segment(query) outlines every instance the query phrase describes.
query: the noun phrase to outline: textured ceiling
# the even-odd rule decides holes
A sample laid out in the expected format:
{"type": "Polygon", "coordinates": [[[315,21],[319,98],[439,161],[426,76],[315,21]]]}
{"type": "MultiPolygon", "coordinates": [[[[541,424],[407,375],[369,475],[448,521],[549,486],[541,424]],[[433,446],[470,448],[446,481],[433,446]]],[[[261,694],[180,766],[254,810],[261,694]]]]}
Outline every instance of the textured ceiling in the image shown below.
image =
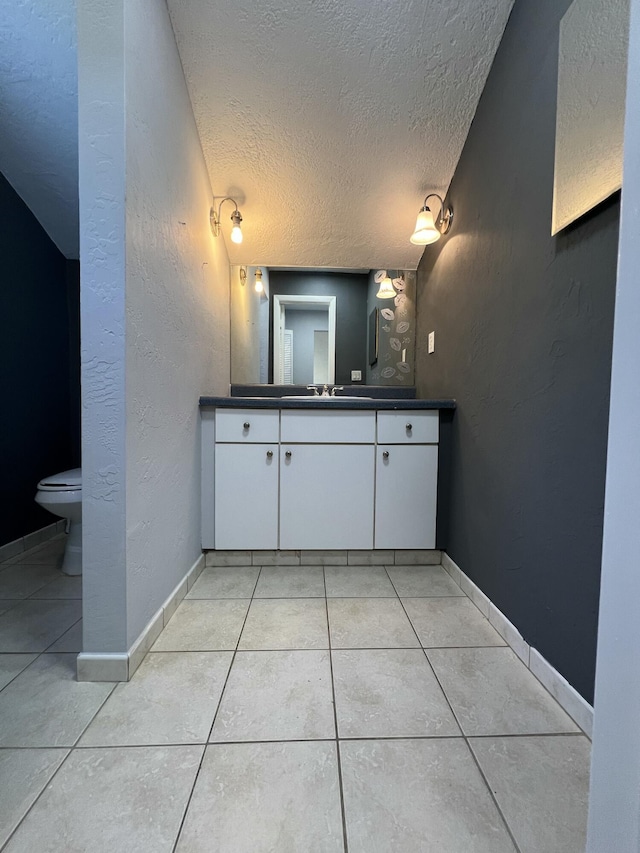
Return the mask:
{"type": "MultiPolygon", "coordinates": [[[[167,0],[215,193],[235,196],[244,217],[244,243],[238,247],[228,240],[232,206],[223,207],[223,222],[232,263],[337,268],[415,268],[423,251],[407,242],[425,192],[447,190],[513,0],[285,0],[167,0]]],[[[0,168],[66,257],[78,257],[76,0],[10,0],[10,13],[0,18],[0,168]]]]}
{"type": "Polygon", "coordinates": [[[231,205],[223,207],[223,224],[232,263],[314,267],[415,268],[424,249],[408,243],[417,213],[426,192],[447,190],[512,4],[510,0],[297,0],[167,0],[215,195],[233,195],[243,214],[244,243],[238,247],[229,241],[231,205]]]}
{"type": "Polygon", "coordinates": [[[64,256],[78,258],[78,181],[76,0],[4,0],[0,20],[0,170],[34,214],[64,256]]]}

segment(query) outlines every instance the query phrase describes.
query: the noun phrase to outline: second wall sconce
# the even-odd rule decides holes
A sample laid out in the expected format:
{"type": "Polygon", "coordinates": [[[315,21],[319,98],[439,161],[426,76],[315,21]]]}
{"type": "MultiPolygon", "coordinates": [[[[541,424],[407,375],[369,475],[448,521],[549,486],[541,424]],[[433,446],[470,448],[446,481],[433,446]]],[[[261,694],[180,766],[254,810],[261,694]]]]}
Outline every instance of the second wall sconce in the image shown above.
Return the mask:
{"type": "Polygon", "coordinates": [[[262,279],[262,275],[263,275],[262,271],[259,267],[255,272],[255,291],[260,294],[264,292],[264,287],[262,279]]]}
{"type": "Polygon", "coordinates": [[[386,270],[380,270],[375,273],[374,280],[379,286],[378,292],[376,294],[376,298],[384,299],[389,298],[393,298],[397,295],[391,279],[386,270]]]}
{"type": "Polygon", "coordinates": [[[410,242],[415,245],[427,245],[435,242],[450,230],[453,217],[453,208],[449,205],[445,206],[443,199],[437,194],[433,193],[426,196],[422,207],[419,212],[414,231],[410,238],[410,242]],[[427,203],[430,198],[438,198],[439,206],[436,217],[427,203]]]}
{"type": "Polygon", "coordinates": [[[231,216],[232,225],[231,236],[232,243],[241,244],[243,237],[241,227],[242,217],[238,209],[238,205],[234,199],[230,197],[225,197],[219,202],[217,214],[213,206],[210,211],[210,219],[212,231],[215,237],[220,236],[221,230],[221,208],[224,203],[228,201],[234,203],[235,209],[231,216]]]}

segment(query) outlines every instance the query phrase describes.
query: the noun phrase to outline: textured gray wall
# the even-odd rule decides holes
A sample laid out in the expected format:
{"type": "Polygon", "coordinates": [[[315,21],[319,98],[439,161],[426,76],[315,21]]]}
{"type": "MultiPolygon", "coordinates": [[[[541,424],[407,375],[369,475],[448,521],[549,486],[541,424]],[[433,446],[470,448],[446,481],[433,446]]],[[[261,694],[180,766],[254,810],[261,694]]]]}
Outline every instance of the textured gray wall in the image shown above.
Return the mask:
{"type": "Polygon", "coordinates": [[[418,270],[417,375],[418,396],[453,396],[459,405],[452,424],[447,550],[451,556],[533,644],[587,700],[592,701],[597,623],[619,202],[617,196],[554,238],[550,237],[553,185],[558,26],[570,0],[517,0],[449,191],[456,217],[450,235],[425,251],[418,270]],[[427,335],[436,330],[436,353],[427,355],[427,335]]]}

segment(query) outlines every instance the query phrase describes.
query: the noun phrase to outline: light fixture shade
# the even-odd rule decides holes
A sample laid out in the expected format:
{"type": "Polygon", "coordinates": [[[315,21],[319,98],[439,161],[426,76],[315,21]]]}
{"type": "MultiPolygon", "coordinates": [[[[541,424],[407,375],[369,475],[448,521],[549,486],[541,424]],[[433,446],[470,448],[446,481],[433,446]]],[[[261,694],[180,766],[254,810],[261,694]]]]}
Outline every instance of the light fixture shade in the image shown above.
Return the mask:
{"type": "Polygon", "coordinates": [[[434,221],[433,214],[429,207],[425,205],[420,211],[417,218],[414,232],[410,238],[410,242],[415,245],[425,245],[433,243],[440,239],[441,233],[436,226],[434,221]]]}
{"type": "Polygon", "coordinates": [[[391,278],[388,276],[386,276],[381,280],[379,289],[376,295],[377,298],[385,299],[388,298],[393,298],[396,296],[396,292],[393,286],[391,278]]]}

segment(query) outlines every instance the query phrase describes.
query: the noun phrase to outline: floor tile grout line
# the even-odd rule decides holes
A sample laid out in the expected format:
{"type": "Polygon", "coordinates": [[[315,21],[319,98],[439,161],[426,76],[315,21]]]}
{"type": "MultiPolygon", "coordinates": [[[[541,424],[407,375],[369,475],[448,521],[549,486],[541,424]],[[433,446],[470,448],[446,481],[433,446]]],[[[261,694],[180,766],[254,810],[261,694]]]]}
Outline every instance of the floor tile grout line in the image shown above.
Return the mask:
{"type": "MultiPolygon", "coordinates": [[[[0,694],[16,680],[21,675],[34,664],[42,655],[49,654],[78,654],[75,652],[49,652],[48,649],[57,642],[82,619],[82,614],[77,621],[66,629],[53,641],[46,648],[39,652],[27,651],[29,652],[3,652],[0,648],[0,655],[7,654],[33,654],[37,656],[31,661],[8,682],[0,688],[0,694]]],[[[69,600],[77,600],[75,599],[58,599],[62,601],[69,600]]],[[[24,601],[29,599],[20,599],[24,601]]],[[[0,619],[3,614],[1,614],[0,619]]]]}
{"type": "Polygon", "coordinates": [[[50,786],[55,778],[62,769],[76,749],[78,743],[88,728],[102,709],[115,690],[117,685],[115,683],[102,702],[71,746],[59,747],[41,747],[44,748],[62,748],[68,750],[67,754],[59,766],[48,780],[7,839],[0,851],[4,850],[20,827],[26,820],[44,793],[50,786]]]}
{"type": "Polygon", "coordinates": [[[348,853],[348,842],[346,818],[346,806],[345,802],[341,760],[339,733],[338,727],[336,695],[332,655],[330,623],[328,605],[328,598],[326,594],[326,567],[322,566],[322,571],[325,594],[324,598],[328,641],[328,653],[330,673],[334,722],[335,742],[341,813],[343,836],[343,843],[344,853],[348,853]]]}
{"type": "MultiPolygon", "coordinates": [[[[520,848],[501,808],[498,803],[493,791],[485,775],[481,770],[463,727],[447,694],[442,683],[435,670],[427,654],[427,651],[421,646],[423,653],[428,664],[451,712],[455,721],[459,728],[468,751],[479,770],[480,775],[513,844],[517,853],[521,853],[520,848]]],[[[411,622],[409,615],[404,607],[402,599],[400,599],[401,605],[408,619],[411,622]]]]}
{"type": "MultiPolygon", "coordinates": [[[[93,744],[70,746],[48,746],[42,745],[32,746],[6,745],[0,746],[0,753],[4,751],[15,751],[30,752],[44,750],[84,752],[93,750],[136,749],[157,749],[208,746],[238,746],[254,744],[299,743],[335,743],[336,737],[323,737],[313,738],[295,737],[287,739],[281,738],[245,740],[135,743],[93,744]]],[[[562,739],[589,738],[582,732],[538,732],[536,733],[502,733],[482,734],[465,736],[464,734],[439,734],[427,735],[411,734],[393,735],[347,736],[338,737],[338,743],[349,742],[396,741],[487,740],[497,739],[501,740],[534,739],[562,739]]]]}
{"type": "Polygon", "coordinates": [[[5,841],[0,849],[0,853],[7,848],[12,839],[26,820],[33,809],[44,793],[53,782],[56,777],[66,763],[73,752],[73,747],[65,747],[68,750],[67,754],[43,787],[5,841]]]}
{"type": "Polygon", "coordinates": [[[475,753],[466,735],[464,739],[468,749],[484,783],[489,792],[490,796],[494,803],[498,812],[501,817],[517,853],[521,853],[521,849],[518,843],[507,819],[499,803],[491,785],[481,766],[475,753]]]}
{"type": "Polygon", "coordinates": [[[172,853],[175,853],[193,797],[200,774],[209,743],[210,744],[216,720],[220,709],[231,672],[237,655],[241,637],[247,620],[262,569],[260,568],[257,575],[249,602],[237,639],[236,644],[220,695],[203,749],[193,783],[187,799],[172,849],[172,853]]]}
{"type": "Polygon", "coordinates": [[[512,842],[517,853],[521,853],[520,848],[509,825],[503,812],[485,775],[482,771],[459,719],[439,678],[428,656],[426,651],[422,646],[420,639],[401,598],[399,596],[399,600],[405,614],[411,625],[417,638],[420,643],[420,647],[442,693],[455,721],[459,728],[468,751],[477,767],[493,802],[512,842]]]}

